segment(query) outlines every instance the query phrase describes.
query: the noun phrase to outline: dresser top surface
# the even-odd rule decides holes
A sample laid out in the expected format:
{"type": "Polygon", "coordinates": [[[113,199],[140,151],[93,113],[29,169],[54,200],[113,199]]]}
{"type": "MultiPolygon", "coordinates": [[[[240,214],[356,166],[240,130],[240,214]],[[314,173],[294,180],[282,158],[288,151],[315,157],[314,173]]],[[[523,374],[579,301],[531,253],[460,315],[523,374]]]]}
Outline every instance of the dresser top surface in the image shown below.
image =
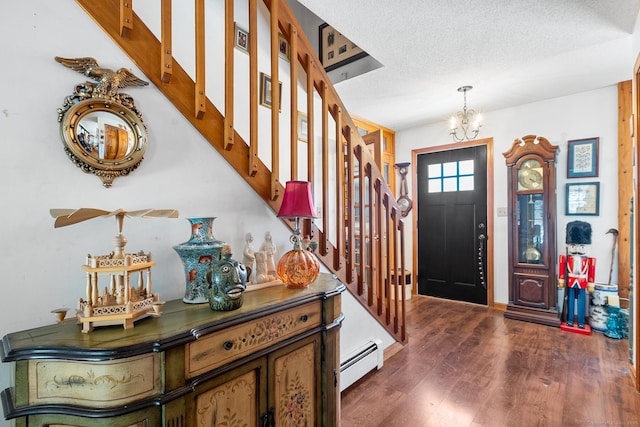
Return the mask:
{"type": "Polygon", "coordinates": [[[25,359],[64,357],[77,360],[120,358],[156,351],[160,351],[195,340],[205,331],[210,332],[259,317],[275,313],[284,309],[315,300],[325,299],[343,292],[346,287],[330,274],[320,274],[317,280],[306,289],[290,289],[281,285],[245,292],[243,305],[235,311],[211,311],[208,304],[188,304],[179,299],[170,301],[164,304],[161,316],[148,318],[135,323],[135,327],[127,329],[117,325],[98,327],[90,333],[82,333],[80,325],[73,318],[59,323],[13,333],[3,336],[0,354],[3,362],[25,359]]]}

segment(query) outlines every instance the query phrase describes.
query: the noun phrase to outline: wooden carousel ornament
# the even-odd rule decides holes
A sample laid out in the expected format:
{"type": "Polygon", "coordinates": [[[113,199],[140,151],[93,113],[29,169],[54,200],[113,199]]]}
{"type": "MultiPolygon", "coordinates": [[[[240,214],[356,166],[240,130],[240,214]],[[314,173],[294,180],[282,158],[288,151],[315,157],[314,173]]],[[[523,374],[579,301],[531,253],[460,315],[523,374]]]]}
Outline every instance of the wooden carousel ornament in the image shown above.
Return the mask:
{"type": "Polygon", "coordinates": [[[50,213],[55,219],[54,228],[70,225],[97,217],[115,217],[118,233],[113,239],[114,249],[109,255],[87,255],[86,263],[81,267],[86,273],[86,293],[84,298],[80,298],[77,313],[78,323],[82,324],[82,333],[90,333],[95,326],[122,325],[126,329],[133,328],[135,321],[151,316],[160,317],[163,302],[159,300],[159,295],[152,292],[151,268],[155,265],[149,252],[140,251],[134,254],[126,254],[125,249],[127,239],[122,233],[124,216],[152,218],[162,217],[169,218],[178,218],[178,210],[153,210],[125,211],[121,209],[113,211],[85,208],[79,209],[51,209],[50,213]],[[110,278],[101,295],[99,280],[102,275],[110,278]],[[136,281],[138,286],[133,285],[136,281]]]}

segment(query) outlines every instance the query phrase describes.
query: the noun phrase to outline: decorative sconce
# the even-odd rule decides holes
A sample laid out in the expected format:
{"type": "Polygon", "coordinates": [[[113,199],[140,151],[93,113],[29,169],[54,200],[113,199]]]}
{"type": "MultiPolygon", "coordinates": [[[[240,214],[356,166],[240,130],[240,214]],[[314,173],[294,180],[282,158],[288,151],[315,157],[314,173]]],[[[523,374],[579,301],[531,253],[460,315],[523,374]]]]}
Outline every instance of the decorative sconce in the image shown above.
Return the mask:
{"type": "Polygon", "coordinates": [[[459,111],[451,117],[450,124],[450,134],[455,142],[470,141],[475,139],[479,133],[481,117],[476,111],[467,109],[466,97],[466,93],[474,87],[468,85],[457,88],[458,92],[462,92],[464,96],[464,106],[462,111],[459,111]],[[459,127],[462,135],[458,135],[458,125],[459,127]]]}
{"type": "Polygon", "coordinates": [[[302,243],[303,238],[300,231],[300,218],[315,218],[315,212],[310,183],[306,181],[287,181],[283,201],[277,216],[281,218],[295,218],[294,230],[290,240],[293,245],[293,249],[283,255],[277,264],[277,275],[287,287],[296,288],[305,288],[315,280],[319,273],[319,262],[313,253],[303,248],[302,243]]]}
{"type": "Polygon", "coordinates": [[[412,208],[412,201],[408,195],[406,177],[408,170],[409,165],[410,167],[410,162],[403,163],[398,163],[394,165],[398,170],[401,176],[400,191],[400,195],[397,199],[398,206],[400,207],[400,213],[402,217],[406,217],[412,208]]]}

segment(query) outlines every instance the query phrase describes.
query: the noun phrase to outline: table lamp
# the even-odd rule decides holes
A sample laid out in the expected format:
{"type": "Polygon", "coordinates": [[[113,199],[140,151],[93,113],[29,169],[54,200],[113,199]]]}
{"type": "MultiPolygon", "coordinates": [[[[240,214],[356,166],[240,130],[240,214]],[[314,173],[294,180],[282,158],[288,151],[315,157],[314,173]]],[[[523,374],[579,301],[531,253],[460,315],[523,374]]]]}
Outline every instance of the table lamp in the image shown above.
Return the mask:
{"type": "Polygon", "coordinates": [[[284,254],[280,259],[277,266],[277,275],[288,288],[305,288],[315,280],[319,273],[319,263],[314,254],[302,247],[302,236],[300,230],[300,218],[315,218],[315,212],[311,190],[310,182],[304,181],[287,181],[282,203],[277,216],[281,218],[293,218],[295,222],[294,230],[290,240],[293,245],[293,249],[284,254]]]}

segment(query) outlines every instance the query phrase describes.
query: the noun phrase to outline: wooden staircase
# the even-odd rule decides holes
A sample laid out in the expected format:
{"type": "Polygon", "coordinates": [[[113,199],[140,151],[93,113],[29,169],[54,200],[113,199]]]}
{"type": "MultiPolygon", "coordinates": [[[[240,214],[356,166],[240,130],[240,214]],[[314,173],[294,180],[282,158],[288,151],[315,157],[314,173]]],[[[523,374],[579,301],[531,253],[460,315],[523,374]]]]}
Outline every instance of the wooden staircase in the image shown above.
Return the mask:
{"type": "Polygon", "coordinates": [[[160,22],[143,22],[134,9],[132,0],[75,0],[80,5],[207,140],[222,155],[275,212],[279,210],[284,181],[299,179],[311,181],[316,197],[320,196],[318,223],[304,220],[303,233],[319,243],[317,254],[320,261],[340,279],[367,310],[401,343],[407,342],[405,322],[405,274],[394,274],[405,270],[403,221],[393,193],[385,182],[372,154],[368,150],[298,22],[284,0],[247,0],[249,42],[248,77],[244,80],[248,86],[248,111],[239,104],[234,89],[239,82],[234,81],[241,69],[236,65],[234,0],[224,0],[224,26],[207,25],[205,18],[209,2],[195,0],[195,19],[184,25],[193,30],[195,45],[195,79],[188,74],[173,56],[173,29],[176,23],[171,0],[160,0],[160,22]],[[214,32],[222,32],[223,47],[211,61],[224,61],[224,105],[216,107],[206,95],[206,43],[214,32]],[[270,75],[272,83],[282,81],[281,75],[289,80],[288,98],[275,89],[271,95],[271,105],[294,106],[286,118],[275,108],[271,108],[270,129],[259,125],[259,72],[270,75]],[[305,103],[308,123],[307,150],[299,150],[298,108],[305,103]],[[279,37],[284,37],[290,47],[290,62],[279,60],[279,37]],[[239,135],[236,124],[242,121],[249,124],[247,140],[239,135]],[[269,69],[259,69],[258,57],[262,54],[260,66],[265,56],[270,59],[269,69]],[[259,24],[269,26],[268,35],[259,38],[259,24]],[[270,144],[266,147],[258,146],[270,136],[270,144]],[[159,39],[150,29],[161,28],[159,39]]]}

